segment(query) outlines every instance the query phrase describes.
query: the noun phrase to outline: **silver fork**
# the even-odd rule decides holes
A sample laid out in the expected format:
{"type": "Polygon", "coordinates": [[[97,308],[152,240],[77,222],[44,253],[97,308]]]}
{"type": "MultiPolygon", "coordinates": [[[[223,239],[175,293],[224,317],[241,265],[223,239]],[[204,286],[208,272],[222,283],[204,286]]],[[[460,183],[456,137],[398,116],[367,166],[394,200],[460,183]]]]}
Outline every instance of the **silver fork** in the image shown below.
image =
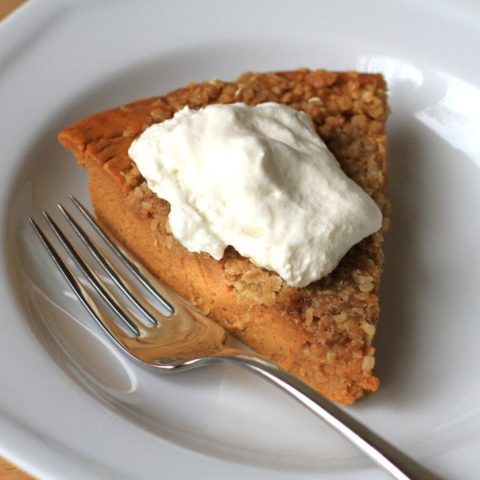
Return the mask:
{"type": "Polygon", "coordinates": [[[235,364],[251,371],[277,385],[336,430],[395,478],[400,480],[427,479],[438,478],[335,405],[318,394],[297,378],[237,342],[219,325],[203,315],[188,302],[151,275],[137,262],[115,244],[78,200],[69,196],[76,211],[96,233],[97,243],[93,241],[72,214],[60,204],[57,205],[65,220],[120,293],[133,305],[128,310],[112,295],[111,291],[88,264],[84,256],[80,255],[58,225],[47,212],[42,212],[46,222],[83,277],[83,285],[79,275],[72,272],[38,224],[32,218],[28,219],[42,243],[71,288],[92,317],[119,348],[135,361],[160,373],[174,373],[218,363],[235,364]],[[158,309],[152,304],[148,307],[133,294],[119,271],[98,249],[98,239],[108,248],[139,283],[158,304],[158,309]],[[98,303],[92,298],[98,296],[110,312],[98,307],[98,303]],[[160,315],[160,308],[166,313],[160,315]]]}

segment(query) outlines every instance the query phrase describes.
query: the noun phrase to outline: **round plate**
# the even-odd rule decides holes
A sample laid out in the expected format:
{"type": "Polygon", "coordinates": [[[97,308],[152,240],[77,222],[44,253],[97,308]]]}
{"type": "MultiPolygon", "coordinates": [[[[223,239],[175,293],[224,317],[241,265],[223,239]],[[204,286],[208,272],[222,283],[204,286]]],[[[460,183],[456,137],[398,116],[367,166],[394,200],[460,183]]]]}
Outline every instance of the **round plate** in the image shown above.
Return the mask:
{"type": "Polygon", "coordinates": [[[388,81],[392,114],[388,123],[392,225],[387,240],[376,372],[383,381],[380,391],[349,408],[350,413],[444,478],[466,478],[478,465],[480,442],[479,386],[478,377],[480,325],[479,266],[480,148],[479,144],[480,78],[474,47],[480,40],[480,9],[472,2],[323,2],[225,1],[198,2],[192,1],[87,2],[29,2],[0,26],[0,72],[2,167],[0,198],[2,239],[0,367],[0,452],[40,478],[183,478],[376,479],[385,477],[339,436],[273,386],[232,367],[218,367],[161,378],[134,365],[115,349],[87,316],[38,243],[26,220],[31,215],[40,221],[43,208],[55,214],[56,202],[67,204],[71,192],[87,203],[86,175],[57,143],[56,135],[61,128],[89,114],[139,98],[161,94],[192,81],[234,78],[246,70],[284,70],[302,67],[382,72],[388,81]]]}

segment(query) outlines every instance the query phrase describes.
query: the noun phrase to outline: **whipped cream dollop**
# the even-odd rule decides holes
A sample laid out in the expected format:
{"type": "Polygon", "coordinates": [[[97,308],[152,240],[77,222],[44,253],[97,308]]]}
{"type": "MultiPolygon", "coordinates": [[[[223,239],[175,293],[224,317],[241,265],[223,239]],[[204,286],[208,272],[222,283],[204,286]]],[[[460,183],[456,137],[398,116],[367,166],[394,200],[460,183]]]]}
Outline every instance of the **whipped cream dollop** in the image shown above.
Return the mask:
{"type": "Polygon", "coordinates": [[[316,132],[313,122],[306,113],[275,103],[264,103],[254,107],[238,103],[227,105],[211,105],[196,111],[186,107],[175,114],[173,118],[147,128],[131,145],[129,154],[152,191],[170,204],[169,224],[172,235],[191,252],[206,252],[216,259],[221,259],[227,246],[232,246],[241,254],[260,266],[278,273],[291,286],[302,287],[330,273],[352,246],[381,227],[382,217],[380,210],[371,197],[343,172],[335,158],[316,132]]]}

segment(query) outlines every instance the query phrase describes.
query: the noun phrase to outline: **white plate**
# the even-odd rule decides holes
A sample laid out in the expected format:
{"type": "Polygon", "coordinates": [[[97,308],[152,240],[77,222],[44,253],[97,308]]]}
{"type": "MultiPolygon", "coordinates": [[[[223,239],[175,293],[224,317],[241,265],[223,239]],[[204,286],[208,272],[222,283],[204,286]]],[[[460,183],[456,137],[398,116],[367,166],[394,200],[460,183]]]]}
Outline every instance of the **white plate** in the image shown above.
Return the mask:
{"type": "Polygon", "coordinates": [[[379,392],[350,408],[351,413],[445,478],[473,479],[480,466],[479,351],[480,330],[479,259],[480,151],[480,79],[477,47],[480,41],[480,9],[472,2],[295,1],[194,2],[37,1],[30,1],[0,26],[0,133],[2,169],[0,194],[2,241],[0,367],[0,452],[40,478],[79,479],[114,478],[305,479],[309,478],[370,479],[385,477],[344,441],[275,388],[234,368],[214,368],[173,377],[156,377],[133,366],[109,344],[84,313],[34,239],[24,220],[74,193],[86,200],[86,176],[58,145],[55,137],[60,128],[90,113],[134,99],[159,94],[195,79],[232,78],[246,70],[292,69],[301,66],[382,71],[389,82],[392,114],[389,122],[392,224],[386,247],[386,265],[382,293],[383,310],[378,338],[378,373],[384,384],[379,392]]]}

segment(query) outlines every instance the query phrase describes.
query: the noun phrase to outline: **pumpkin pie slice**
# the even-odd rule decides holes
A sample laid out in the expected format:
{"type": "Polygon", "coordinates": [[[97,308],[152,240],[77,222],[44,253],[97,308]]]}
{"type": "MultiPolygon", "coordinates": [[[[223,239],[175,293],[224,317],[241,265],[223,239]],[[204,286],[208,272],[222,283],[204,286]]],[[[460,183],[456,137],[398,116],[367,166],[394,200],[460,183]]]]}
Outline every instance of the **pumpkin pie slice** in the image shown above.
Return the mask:
{"type": "Polygon", "coordinates": [[[389,206],[385,196],[387,170],[385,121],[387,116],[386,87],[383,77],[377,74],[300,70],[271,73],[246,73],[233,82],[214,80],[202,83],[193,83],[165,95],[141,100],[91,116],[62,130],[58,136],[62,145],[74,154],[79,164],[89,172],[89,192],[98,219],[117,240],[150,270],[240,340],[300,378],[321,394],[335,401],[350,404],[365,394],[378,390],[379,381],[372,372],[375,363],[372,343],[379,314],[378,290],[383,259],[382,244],[389,217],[389,206]],[[267,102],[277,102],[304,111],[312,118],[318,133],[338,160],[343,170],[373,198],[383,212],[383,226],[379,231],[352,247],[331,274],[303,288],[290,287],[275,273],[258,267],[229,247],[220,261],[204,253],[190,253],[172,235],[168,226],[169,204],[152,193],[127,153],[132,141],[151,125],[168,119],[185,106],[196,109],[212,104],[236,102],[252,105],[267,102]]]}

